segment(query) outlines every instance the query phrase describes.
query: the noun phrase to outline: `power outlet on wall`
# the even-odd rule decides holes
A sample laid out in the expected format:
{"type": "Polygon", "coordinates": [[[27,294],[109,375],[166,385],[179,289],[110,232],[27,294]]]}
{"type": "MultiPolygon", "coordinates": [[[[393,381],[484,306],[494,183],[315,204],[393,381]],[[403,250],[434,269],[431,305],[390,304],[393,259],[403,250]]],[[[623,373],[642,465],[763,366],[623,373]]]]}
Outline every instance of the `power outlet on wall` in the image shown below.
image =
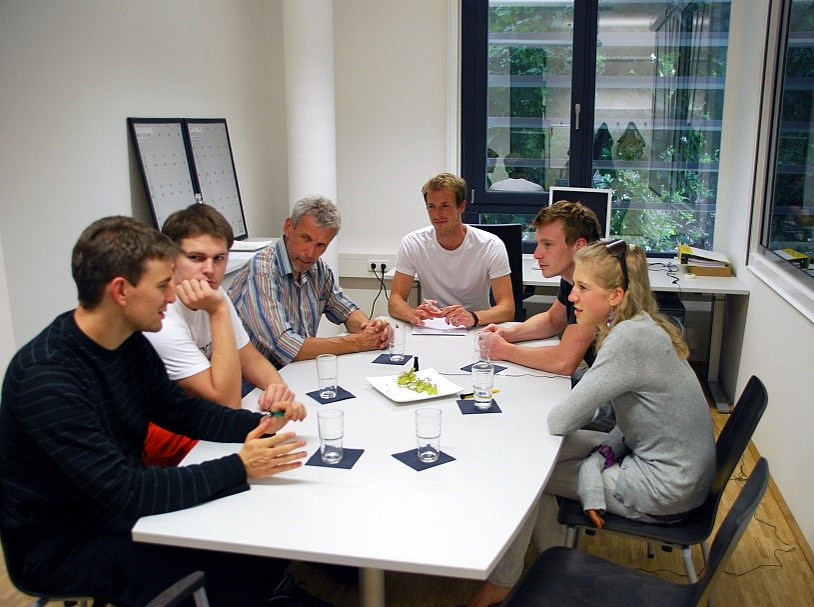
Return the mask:
{"type": "Polygon", "coordinates": [[[388,261],[381,259],[372,259],[368,259],[368,265],[367,263],[368,272],[373,273],[375,269],[376,274],[382,272],[382,268],[386,272],[389,266],[388,261]]]}

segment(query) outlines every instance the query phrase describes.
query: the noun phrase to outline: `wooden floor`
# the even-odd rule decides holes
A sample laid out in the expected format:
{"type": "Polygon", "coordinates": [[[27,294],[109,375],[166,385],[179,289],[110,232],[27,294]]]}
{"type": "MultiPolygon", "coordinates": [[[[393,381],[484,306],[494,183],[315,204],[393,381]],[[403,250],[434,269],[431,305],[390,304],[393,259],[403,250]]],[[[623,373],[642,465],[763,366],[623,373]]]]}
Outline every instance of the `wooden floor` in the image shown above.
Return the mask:
{"type": "MultiPolygon", "coordinates": [[[[814,607],[814,557],[802,538],[795,535],[799,530],[787,511],[785,504],[772,484],[716,586],[715,599],[717,607],[814,607]]],[[[388,572],[386,578],[387,607],[452,607],[466,602],[478,583],[467,580],[388,572]]],[[[637,568],[674,581],[686,581],[679,551],[670,553],[658,551],[654,559],[648,559],[644,542],[603,532],[583,539],[580,548],[630,567],[637,568]]],[[[341,607],[354,607],[358,605],[358,589],[351,571],[344,575],[315,566],[298,563],[292,567],[296,578],[303,583],[308,591],[341,607]]],[[[757,453],[750,447],[727,488],[719,514],[725,513],[754,465],[757,453]]],[[[31,604],[31,599],[17,592],[10,584],[3,565],[0,575],[0,607],[23,607],[31,604]]],[[[717,430],[723,425],[726,416],[711,410],[717,430]]],[[[696,568],[701,568],[700,551],[695,552],[696,568]]],[[[528,562],[534,557],[530,548],[528,562]]]]}

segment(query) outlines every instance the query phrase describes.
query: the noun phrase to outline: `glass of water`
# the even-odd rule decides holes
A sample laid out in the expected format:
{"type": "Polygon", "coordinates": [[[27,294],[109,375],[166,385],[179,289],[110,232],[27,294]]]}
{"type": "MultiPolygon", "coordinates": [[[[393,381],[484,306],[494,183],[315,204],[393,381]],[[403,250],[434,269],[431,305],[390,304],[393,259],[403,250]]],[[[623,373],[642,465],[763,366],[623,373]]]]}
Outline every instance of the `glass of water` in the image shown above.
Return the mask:
{"type": "Polygon", "coordinates": [[[390,357],[393,362],[400,362],[404,360],[405,344],[406,337],[405,332],[405,326],[401,323],[394,323],[392,326],[392,332],[390,346],[390,357]]]}
{"type": "Polygon", "coordinates": [[[321,460],[327,464],[338,464],[343,459],[344,416],[343,411],[339,409],[328,409],[317,412],[321,460]]]}
{"type": "Polygon", "coordinates": [[[424,463],[431,463],[437,461],[439,457],[440,451],[441,419],[442,411],[436,408],[425,408],[415,410],[415,420],[417,444],[417,456],[419,460],[424,463]]]}
{"type": "Polygon", "coordinates": [[[494,379],[494,366],[490,363],[482,361],[474,364],[471,368],[474,403],[475,407],[481,410],[485,410],[491,408],[494,379]]]}
{"type": "Polygon", "coordinates": [[[334,399],[337,395],[338,363],[337,356],[333,354],[319,354],[316,359],[319,391],[319,395],[322,399],[327,400],[334,399]]]}

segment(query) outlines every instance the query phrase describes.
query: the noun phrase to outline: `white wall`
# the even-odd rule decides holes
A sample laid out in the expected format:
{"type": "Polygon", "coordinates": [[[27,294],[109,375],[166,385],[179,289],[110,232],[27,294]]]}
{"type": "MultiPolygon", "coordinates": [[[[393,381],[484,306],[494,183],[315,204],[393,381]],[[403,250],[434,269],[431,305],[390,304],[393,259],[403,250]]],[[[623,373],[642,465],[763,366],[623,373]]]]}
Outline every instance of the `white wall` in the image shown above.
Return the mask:
{"type": "Polygon", "coordinates": [[[81,230],[93,220],[109,214],[124,214],[148,221],[149,215],[126,129],[126,117],[226,117],[251,233],[277,233],[287,213],[287,196],[280,12],[280,3],[261,0],[145,0],[136,3],[101,0],[69,1],[0,2],[0,121],[4,135],[0,150],[0,228],[17,346],[28,340],[58,313],[75,305],[75,290],[69,271],[70,251],[81,230]]]}
{"type": "Polygon", "coordinates": [[[402,235],[428,223],[420,190],[429,177],[453,167],[447,167],[447,51],[448,27],[447,2],[440,0],[343,0],[335,3],[335,60],[338,170],[338,197],[343,217],[340,253],[368,253],[395,254],[402,235]]]}
{"type": "Polygon", "coordinates": [[[2,238],[0,238],[0,375],[1,377],[16,349],[10,305],[8,286],[6,276],[4,259],[2,247],[2,238]]]}
{"type": "Polygon", "coordinates": [[[770,462],[771,473],[810,545],[814,547],[814,497],[806,480],[810,477],[810,462],[814,461],[814,442],[810,439],[814,426],[814,401],[812,397],[812,380],[814,369],[814,325],[760,280],[745,266],[753,196],[752,188],[757,127],[746,128],[742,125],[757,125],[760,117],[759,98],[761,87],[763,48],[755,42],[762,40],[763,28],[754,24],[766,24],[767,0],[737,0],[733,4],[725,103],[724,131],[729,136],[722,143],[718,211],[716,221],[716,247],[729,255],[736,263],[738,276],[750,289],[749,298],[729,307],[728,333],[722,358],[722,374],[730,393],[739,394],[752,373],[763,379],[769,394],[769,405],[757,429],[754,441],[758,449],[770,462]]]}

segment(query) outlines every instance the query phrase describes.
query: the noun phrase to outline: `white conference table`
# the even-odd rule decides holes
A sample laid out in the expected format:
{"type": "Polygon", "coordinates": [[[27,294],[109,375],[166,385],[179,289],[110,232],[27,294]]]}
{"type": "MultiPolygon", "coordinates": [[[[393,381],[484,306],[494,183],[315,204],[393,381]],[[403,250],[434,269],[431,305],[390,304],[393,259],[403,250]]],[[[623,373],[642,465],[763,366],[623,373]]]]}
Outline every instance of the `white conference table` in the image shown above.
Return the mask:
{"type": "MultiPolygon", "coordinates": [[[[376,391],[364,377],[393,375],[411,367],[412,361],[402,366],[372,364],[376,351],[339,356],[339,384],[357,397],[322,406],[305,394],[316,389],[315,361],[304,361],[285,366],[280,373],[309,411],[306,421],[286,425],[307,441],[308,458],[319,448],[315,414],[320,407],[337,407],[345,412],[345,447],[366,450],[352,469],[338,469],[306,465],[278,476],[250,482],[251,490],[181,511],[141,518],[133,529],[133,538],[138,541],[360,567],[360,603],[366,607],[384,607],[384,572],[388,570],[485,580],[503,553],[545,485],[562,439],[547,433],[546,414],[570,391],[569,379],[502,362],[508,368],[495,376],[496,399],[503,413],[462,415],[456,403],[456,395],[408,404],[397,404],[376,391]],[[441,449],[456,460],[418,472],[390,455],[415,448],[414,410],[429,406],[443,410],[441,449]]],[[[470,392],[471,378],[459,368],[474,361],[472,332],[462,336],[407,336],[406,353],[419,355],[421,369],[432,368],[470,392]]],[[[200,442],[183,463],[196,463],[237,451],[241,445],[200,442]]],[[[257,391],[244,398],[244,407],[256,408],[257,391]]]]}
{"type": "MultiPolygon", "coordinates": [[[[667,274],[663,269],[650,269],[649,278],[652,291],[712,295],[712,313],[708,359],[707,380],[718,410],[727,413],[731,410],[726,396],[720,386],[719,379],[720,359],[724,322],[728,296],[749,296],[748,286],[735,277],[722,277],[698,276],[688,279],[681,268],[676,264],[679,269],[675,279],[667,274]]],[[[531,255],[523,255],[523,285],[558,288],[560,282],[560,276],[548,278],[543,276],[536,262],[531,255]]],[[[649,259],[650,264],[674,260],[649,259]]]]}

